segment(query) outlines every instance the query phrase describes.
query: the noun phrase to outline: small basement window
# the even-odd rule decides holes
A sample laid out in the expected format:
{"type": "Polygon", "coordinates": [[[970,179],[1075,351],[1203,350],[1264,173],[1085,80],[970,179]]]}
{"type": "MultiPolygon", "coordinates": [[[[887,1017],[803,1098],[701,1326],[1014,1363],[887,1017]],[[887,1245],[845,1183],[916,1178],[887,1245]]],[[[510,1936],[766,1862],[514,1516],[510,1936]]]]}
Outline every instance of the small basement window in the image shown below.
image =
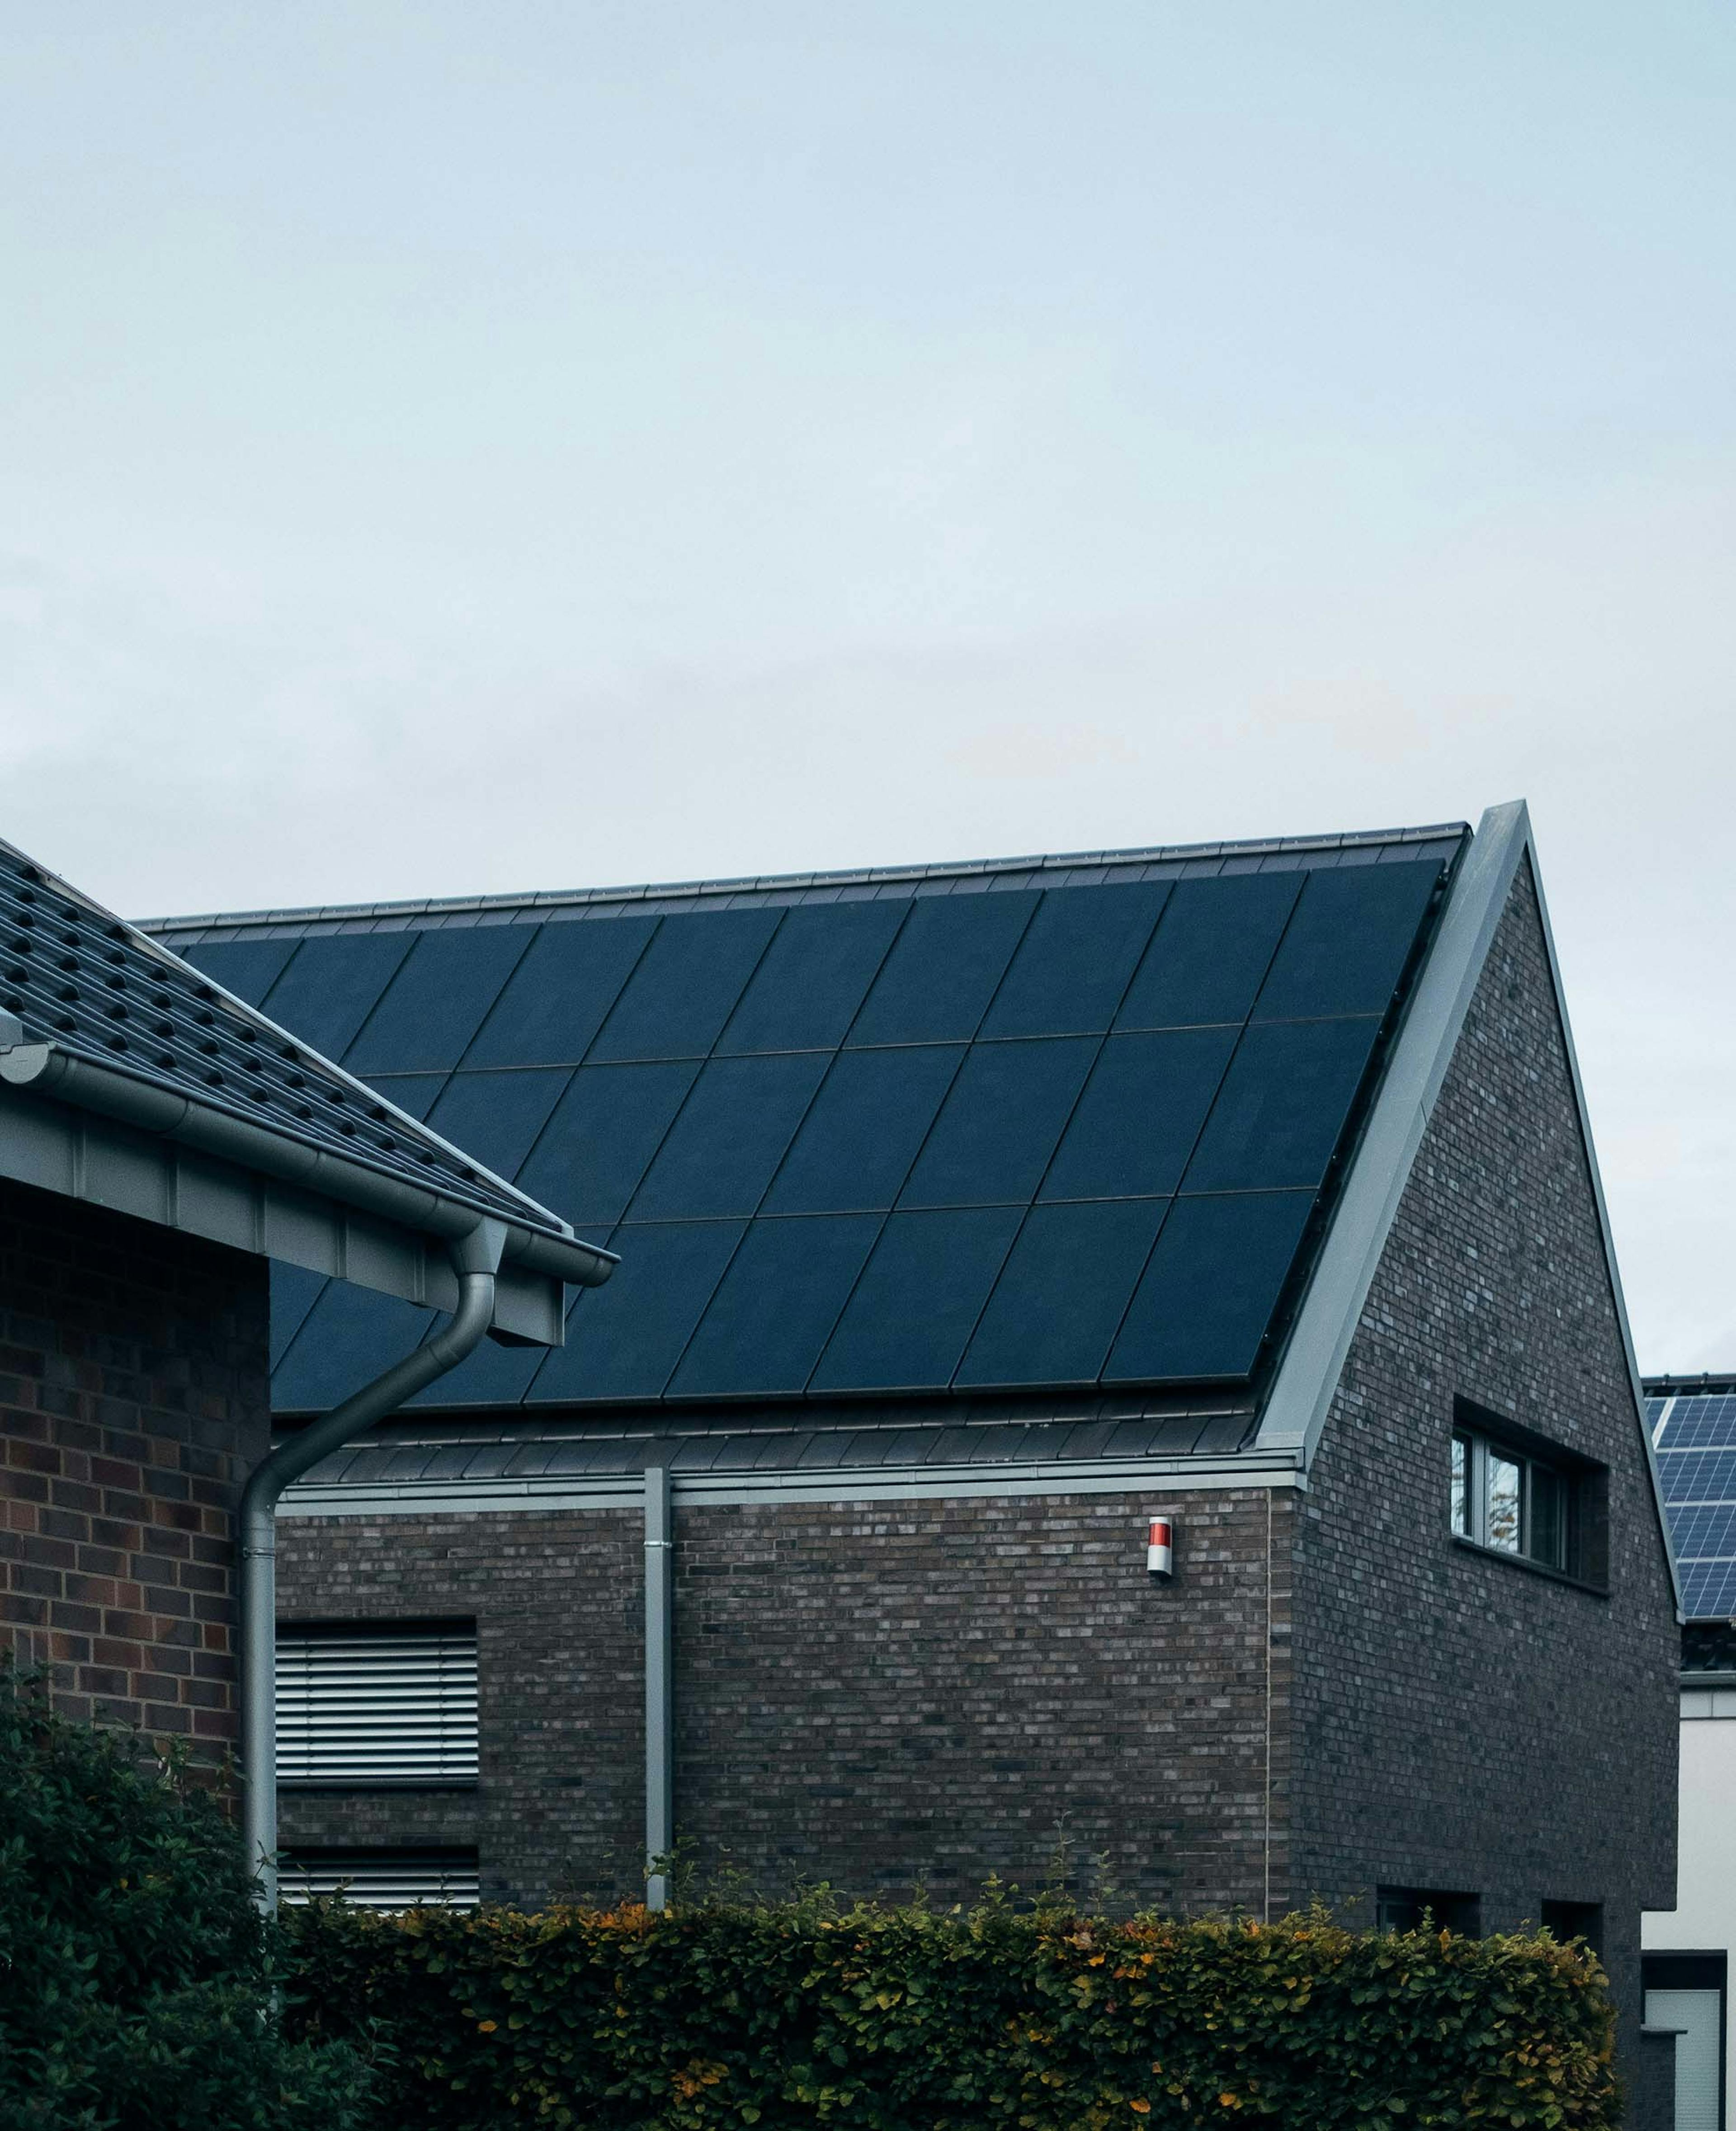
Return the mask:
{"type": "Polygon", "coordinates": [[[473,1620],[296,1624],[279,1623],[276,1645],[276,1712],[278,1784],[284,1788],[435,1788],[475,1785],[478,1774],[477,1635],[473,1620]]]}
{"type": "Polygon", "coordinates": [[[426,1905],[474,1909],[479,1904],[479,1860],[475,1849],[406,1848],[386,1850],[290,1848],[280,1857],[280,1896],[284,1904],[299,1906],[315,1898],[337,1895],[357,1906],[387,1912],[426,1905]]]}
{"type": "Polygon", "coordinates": [[[1599,1470],[1571,1455],[1539,1447],[1520,1432],[1494,1434],[1467,1422],[1462,1402],[1451,1443],[1450,1526],[1455,1536],[1475,1545],[1585,1581],[1599,1581],[1595,1508],[1599,1470]]]}

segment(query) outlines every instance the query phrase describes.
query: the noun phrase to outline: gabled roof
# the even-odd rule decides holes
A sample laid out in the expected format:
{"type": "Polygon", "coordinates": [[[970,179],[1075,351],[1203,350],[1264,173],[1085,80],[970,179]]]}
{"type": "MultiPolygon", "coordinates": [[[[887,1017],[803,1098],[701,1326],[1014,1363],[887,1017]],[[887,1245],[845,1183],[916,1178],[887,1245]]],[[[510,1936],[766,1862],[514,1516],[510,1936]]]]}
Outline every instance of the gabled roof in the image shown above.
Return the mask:
{"type": "Polygon", "coordinates": [[[392,1233],[456,1237],[487,1216],[506,1225],[509,1258],[537,1275],[580,1281],[604,1276],[609,1257],[577,1241],[568,1222],[388,1102],[278,1024],[8,844],[0,842],[0,1170],[27,1181],[53,1182],[55,1152],[41,1129],[50,1115],[77,1114],[101,1133],[111,1174],[124,1171],[125,1141],[197,1150],[227,1171],[250,1173],[290,1188],[258,1199],[254,1235],[235,1233],[236,1208],[219,1206],[221,1174],[208,1164],[184,1193],[168,1169],[135,1178],[137,1204],[122,1195],[108,1200],[131,1212],[174,1208],[164,1218],[273,1254],[272,1220],[289,1258],[418,1297],[429,1287],[423,1272],[393,1258],[392,1233]],[[290,1233],[322,1201],[375,1220],[371,1234],[289,1242],[290,1233]],[[204,1222],[195,1209],[201,1184],[212,1206],[204,1222]]]}
{"type": "MultiPolygon", "coordinates": [[[[669,887],[156,922],[157,936],[533,1194],[560,1204],[621,1257],[618,1277],[581,1305],[564,1356],[493,1356],[452,1378],[442,1403],[662,1412],[880,1399],[1071,1401],[1082,1420],[1127,1405],[1158,1415],[1222,1391],[1244,1415],[1281,1349],[1469,832],[1451,827],[669,887]]],[[[277,1404],[293,1411],[325,1403],[333,1371],[348,1379],[390,1334],[349,1298],[283,1293],[277,1404]]]]}

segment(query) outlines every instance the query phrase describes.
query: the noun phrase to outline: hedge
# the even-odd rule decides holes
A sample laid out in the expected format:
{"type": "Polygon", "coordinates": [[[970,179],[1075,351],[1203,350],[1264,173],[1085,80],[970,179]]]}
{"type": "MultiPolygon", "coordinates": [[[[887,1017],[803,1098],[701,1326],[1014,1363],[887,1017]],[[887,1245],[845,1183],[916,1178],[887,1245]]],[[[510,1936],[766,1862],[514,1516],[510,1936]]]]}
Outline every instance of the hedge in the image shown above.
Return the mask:
{"type": "Polygon", "coordinates": [[[1375,2126],[1614,2127],[1619,2118],[1612,2064],[1613,2018],[1601,1971],[1584,1950],[1539,1937],[1351,1932],[1317,1913],[1268,1925],[1242,1920],[1102,1922],[1054,1911],[859,1908],[837,1914],[813,1903],[695,1906],[652,1918],[640,1906],[540,1914],[422,1910],[387,1918],[331,1903],[312,1905],[292,1920],[297,1963],[289,2017],[304,2038],[342,2038],[376,2022],[397,2064],[383,2123],[463,2131],[525,2124],[638,2131],[837,2125],[870,2131],[1093,2131],[1099,2126],[1188,2126],[1275,2119],[1293,2131],[1375,2126]]]}

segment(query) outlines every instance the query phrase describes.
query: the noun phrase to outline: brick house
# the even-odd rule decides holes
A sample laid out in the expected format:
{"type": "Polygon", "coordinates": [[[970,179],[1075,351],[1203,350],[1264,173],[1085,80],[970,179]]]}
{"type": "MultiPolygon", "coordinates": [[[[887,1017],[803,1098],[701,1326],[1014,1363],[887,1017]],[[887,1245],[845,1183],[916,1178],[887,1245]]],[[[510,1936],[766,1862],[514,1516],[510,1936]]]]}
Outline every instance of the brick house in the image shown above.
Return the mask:
{"type": "Polygon", "coordinates": [[[563,1224],[9,845],[0,844],[0,1655],[41,1670],[62,1714],[187,1741],[197,1761],[217,1763],[237,1741],[236,1509],[270,1439],[268,1270],[273,1261],[359,1293],[450,1310],[458,1291],[448,1245],[491,1219],[504,1232],[492,1324],[534,1351],[563,1337],[566,1280],[587,1272],[587,1255],[563,1224]]]}
{"type": "MultiPolygon", "coordinates": [[[[578,1301],[564,1349],[482,1355],[297,1489],[284,1530],[285,1829],[311,1882],[349,1876],[384,1900],[421,1885],[522,1903],[631,1886],[660,1833],[764,1882],[823,1878],[853,1892],[967,1897],[992,1872],[1030,1886],[1064,1835],[1138,1903],[1276,1915],[1316,1895],[1369,1921],[1436,1915],[1473,1929],[1540,1919],[1599,1941],[1637,2052],[1640,1913],[1672,1896],[1676,1597],[1623,1310],[1524,807],[1507,807],[1479,826],[661,888],[160,922],[157,936],[619,1252],[617,1278],[578,1301]],[[1173,1578],[1148,1573],[1148,1522],[1173,1520],[1173,1578]]],[[[295,1276],[274,1286],[275,1406],[290,1428],[416,1327],[412,1310],[295,1276]]]]}

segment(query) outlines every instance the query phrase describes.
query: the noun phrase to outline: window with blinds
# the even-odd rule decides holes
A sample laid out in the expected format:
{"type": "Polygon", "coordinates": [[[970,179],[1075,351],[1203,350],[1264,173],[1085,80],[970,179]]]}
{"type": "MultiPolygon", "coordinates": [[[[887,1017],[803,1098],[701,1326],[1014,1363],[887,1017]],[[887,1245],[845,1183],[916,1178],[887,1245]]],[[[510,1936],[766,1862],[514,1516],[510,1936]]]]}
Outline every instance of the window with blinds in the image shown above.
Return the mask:
{"type": "Polygon", "coordinates": [[[279,1626],[276,1646],[276,1726],[278,1779],[281,1786],[415,1787],[473,1784],[477,1779],[477,1636],[473,1621],[279,1626]]]}
{"type": "Polygon", "coordinates": [[[463,1849],[372,1851],[290,1849],[280,1857],[280,1899],[286,1904],[303,1904],[314,1898],[338,1895],[358,1906],[390,1912],[421,1905],[474,1908],[479,1903],[478,1853],[463,1849]]]}

